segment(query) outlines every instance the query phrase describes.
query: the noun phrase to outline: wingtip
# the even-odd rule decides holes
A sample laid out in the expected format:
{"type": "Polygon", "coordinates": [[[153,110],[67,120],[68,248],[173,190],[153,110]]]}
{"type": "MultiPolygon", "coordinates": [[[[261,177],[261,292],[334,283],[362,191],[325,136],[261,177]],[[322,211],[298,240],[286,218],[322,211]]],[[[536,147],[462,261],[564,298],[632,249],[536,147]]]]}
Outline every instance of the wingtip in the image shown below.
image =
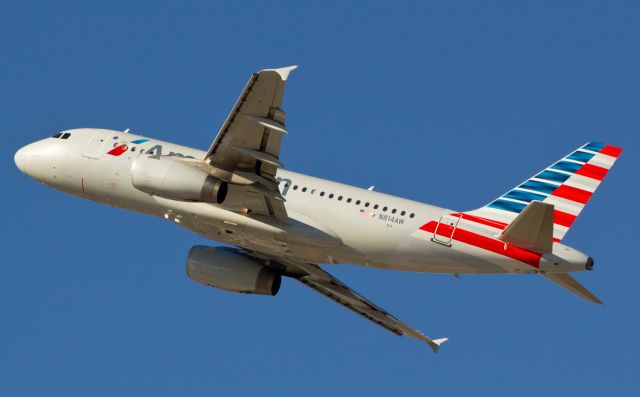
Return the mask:
{"type": "Polygon", "coordinates": [[[440,339],[435,339],[431,340],[430,346],[431,346],[434,353],[438,353],[440,346],[440,345],[449,340],[448,338],[438,338],[440,339]]]}
{"type": "Polygon", "coordinates": [[[273,71],[279,74],[282,80],[285,81],[288,79],[289,73],[298,68],[298,65],[293,65],[285,67],[270,69],[265,69],[261,71],[273,71]]]}

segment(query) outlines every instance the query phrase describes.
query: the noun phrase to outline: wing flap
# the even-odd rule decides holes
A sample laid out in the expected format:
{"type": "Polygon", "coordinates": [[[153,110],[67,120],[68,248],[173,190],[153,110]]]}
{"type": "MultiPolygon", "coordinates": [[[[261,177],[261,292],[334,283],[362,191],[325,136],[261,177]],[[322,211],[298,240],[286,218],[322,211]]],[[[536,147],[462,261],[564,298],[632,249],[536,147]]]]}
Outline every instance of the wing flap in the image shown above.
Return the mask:
{"type": "Polygon", "coordinates": [[[278,69],[264,69],[252,75],[211,145],[204,160],[208,166],[208,172],[233,184],[247,186],[243,193],[246,197],[237,199],[244,202],[243,210],[248,214],[268,216],[284,223],[288,223],[288,217],[276,179],[277,170],[283,166],[279,159],[282,137],[286,132],[286,114],[281,108],[286,82],[290,72],[298,66],[292,66],[278,69]]]}
{"type": "Polygon", "coordinates": [[[224,150],[228,145],[233,145],[264,152],[278,158],[280,147],[279,143],[282,133],[286,131],[285,123],[286,115],[281,109],[286,79],[290,71],[297,67],[289,67],[287,68],[262,70],[252,75],[239,98],[235,104],[209,149],[206,157],[213,164],[229,170],[243,159],[228,153],[224,150]],[[269,140],[277,141],[277,145],[269,144],[269,140]],[[279,132],[276,134],[268,134],[273,131],[279,132]]]}

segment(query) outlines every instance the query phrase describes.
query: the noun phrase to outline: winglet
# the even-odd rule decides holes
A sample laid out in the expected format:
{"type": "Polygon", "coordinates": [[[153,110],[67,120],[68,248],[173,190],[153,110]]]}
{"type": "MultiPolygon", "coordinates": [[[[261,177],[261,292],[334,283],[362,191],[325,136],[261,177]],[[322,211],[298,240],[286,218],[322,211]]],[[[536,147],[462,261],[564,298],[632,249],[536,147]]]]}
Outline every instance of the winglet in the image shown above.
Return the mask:
{"type": "Polygon", "coordinates": [[[429,346],[430,345],[434,353],[437,353],[439,350],[440,345],[445,342],[448,341],[448,338],[439,338],[441,339],[436,339],[430,340],[429,346]]]}
{"type": "Polygon", "coordinates": [[[285,81],[288,79],[288,76],[290,72],[298,68],[298,66],[297,65],[294,65],[286,67],[271,69],[264,69],[260,71],[273,71],[279,74],[282,80],[285,81]]]}

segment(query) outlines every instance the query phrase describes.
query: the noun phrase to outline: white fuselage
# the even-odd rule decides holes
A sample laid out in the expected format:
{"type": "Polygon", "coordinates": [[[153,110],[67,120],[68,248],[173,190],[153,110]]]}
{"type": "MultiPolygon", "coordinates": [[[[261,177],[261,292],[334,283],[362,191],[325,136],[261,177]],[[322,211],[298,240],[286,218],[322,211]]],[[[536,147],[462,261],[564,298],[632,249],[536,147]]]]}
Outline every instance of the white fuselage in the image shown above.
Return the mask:
{"type": "MultiPolygon", "coordinates": [[[[397,270],[440,273],[508,273],[563,272],[583,270],[588,256],[556,242],[552,253],[543,255],[537,267],[516,258],[485,249],[473,242],[439,237],[425,227],[429,222],[438,223],[443,215],[455,213],[449,210],[385,194],[280,169],[277,175],[289,220],[287,224],[268,218],[230,210],[224,205],[173,200],[142,192],[131,184],[131,163],[140,156],[160,155],[205,158],[204,151],[118,131],[91,129],[70,130],[68,139],[47,138],[24,147],[16,155],[16,163],[23,172],[52,187],[74,195],[113,206],[164,218],[210,239],[271,255],[315,263],[348,263],[397,270]],[[119,155],[106,154],[121,143],[128,144],[127,150],[119,155]],[[146,140],[138,145],[132,141],[146,140]]],[[[495,238],[495,231],[466,221],[463,216],[453,228],[465,228],[489,243],[495,238]]]]}

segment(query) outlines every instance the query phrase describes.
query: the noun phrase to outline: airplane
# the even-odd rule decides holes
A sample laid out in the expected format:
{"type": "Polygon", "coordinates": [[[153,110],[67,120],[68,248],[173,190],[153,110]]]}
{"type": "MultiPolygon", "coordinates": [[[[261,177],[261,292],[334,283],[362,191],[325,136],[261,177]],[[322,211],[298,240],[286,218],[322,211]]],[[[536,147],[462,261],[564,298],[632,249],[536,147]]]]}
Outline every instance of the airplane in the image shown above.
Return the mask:
{"type": "Polygon", "coordinates": [[[387,312],[327,272],[320,265],[350,264],[400,271],[449,274],[539,274],[583,298],[596,303],[603,303],[571,276],[571,272],[593,269],[593,258],[560,242],[623,150],[619,147],[590,141],[481,208],[469,211],[456,211],[340,183],[285,170],[280,158],[281,141],[287,133],[282,101],[287,78],[297,66],[274,69],[263,69],[252,75],[207,152],[130,133],[105,129],[86,128],[67,130],[20,148],[13,157],[19,170],[46,185],[72,195],[108,205],[163,218],[197,234],[227,246],[193,246],[186,258],[186,273],[193,281],[223,290],[248,294],[277,295],[283,276],[292,278],[395,334],[410,336],[427,343],[435,353],[447,338],[432,339],[387,312]]]}

